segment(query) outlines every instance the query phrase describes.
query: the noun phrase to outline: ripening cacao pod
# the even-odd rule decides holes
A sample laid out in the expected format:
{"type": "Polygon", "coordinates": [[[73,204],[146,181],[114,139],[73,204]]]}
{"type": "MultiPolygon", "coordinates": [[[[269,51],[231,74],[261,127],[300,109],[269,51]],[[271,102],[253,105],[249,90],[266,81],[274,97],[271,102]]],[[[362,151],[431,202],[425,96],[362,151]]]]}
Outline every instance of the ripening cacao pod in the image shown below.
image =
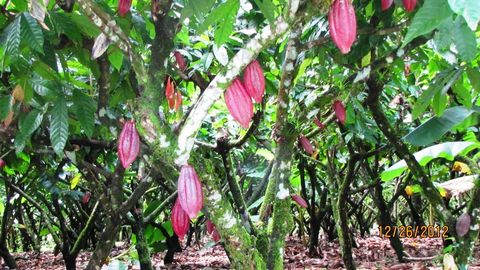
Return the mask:
{"type": "Polygon", "coordinates": [[[256,59],[245,68],[243,76],[243,82],[248,94],[253,98],[255,102],[260,103],[262,102],[262,99],[265,92],[265,80],[262,68],[256,59]]]}
{"type": "Polygon", "coordinates": [[[187,66],[186,61],[184,57],[180,52],[176,51],[175,50],[174,55],[175,59],[178,66],[181,71],[185,71],[187,68],[187,66]]]}
{"type": "Polygon", "coordinates": [[[221,237],[217,229],[215,228],[212,233],[212,237],[215,242],[216,242],[220,241],[221,237]]]}
{"type": "Polygon", "coordinates": [[[178,91],[177,93],[176,91],[175,98],[175,111],[178,111],[181,106],[183,102],[183,100],[182,95],[180,91],[178,91]]]}
{"type": "Polygon", "coordinates": [[[21,103],[22,102],[23,102],[25,94],[23,88],[19,85],[17,85],[14,89],[12,93],[13,99],[21,103]]]}
{"type": "Polygon", "coordinates": [[[408,12],[412,12],[415,8],[416,6],[417,0],[403,0],[403,4],[405,8],[408,12]]]}
{"type": "Polygon", "coordinates": [[[414,191],[411,185],[407,185],[405,188],[405,192],[407,196],[412,196],[414,192],[414,191]]]}
{"type": "Polygon", "coordinates": [[[178,181],[177,187],[178,193],[178,198],[179,202],[183,209],[191,219],[195,218],[198,214],[203,206],[203,195],[202,186],[199,178],[193,166],[189,165],[185,165],[181,167],[180,175],[178,181]]]}
{"type": "Polygon", "coordinates": [[[83,204],[87,204],[89,202],[91,195],[91,191],[90,193],[89,191],[85,193],[82,198],[82,202],[83,204]]]}
{"type": "Polygon", "coordinates": [[[207,220],[206,225],[207,233],[210,234],[215,230],[215,226],[213,222],[211,220],[207,220]]]}
{"type": "Polygon", "coordinates": [[[3,169],[6,165],[5,161],[4,160],[0,158],[0,169],[3,169]]]}
{"type": "Polygon", "coordinates": [[[305,151],[306,152],[310,155],[314,154],[313,153],[313,147],[308,138],[302,134],[299,136],[299,140],[302,147],[305,151]]]}
{"type": "Polygon", "coordinates": [[[135,122],[133,121],[127,121],[124,125],[119,138],[118,145],[118,153],[122,166],[126,169],[133,163],[137,157],[139,153],[140,147],[140,141],[139,136],[137,130],[135,126],[135,122]]]}
{"type": "Polygon", "coordinates": [[[356,30],[357,28],[355,12],[353,6],[349,0],[335,0],[329,11],[329,29],[330,35],[333,41],[340,50],[343,55],[349,52],[352,45],[356,38],[356,30]]]}
{"type": "Polygon", "coordinates": [[[118,9],[119,15],[121,16],[125,16],[128,12],[130,9],[132,2],[132,0],[119,0],[118,9]]]}
{"type": "Polygon", "coordinates": [[[393,0],[381,0],[381,7],[384,12],[386,10],[389,9],[393,2],[393,0]]]}
{"type": "Polygon", "coordinates": [[[325,126],[316,116],[314,119],[314,123],[321,129],[325,128],[325,126]]]}
{"type": "Polygon", "coordinates": [[[346,110],[342,102],[338,100],[335,100],[333,106],[334,111],[337,118],[339,122],[343,125],[345,124],[346,118],[346,110]]]}
{"type": "Polygon", "coordinates": [[[165,91],[165,95],[170,109],[174,109],[175,105],[175,98],[176,100],[175,93],[175,89],[174,84],[170,77],[168,75],[167,79],[165,91]]]}
{"type": "Polygon", "coordinates": [[[189,222],[190,222],[189,218],[187,214],[183,209],[179,202],[178,197],[172,209],[171,218],[172,226],[175,233],[178,237],[181,241],[182,240],[188,231],[189,227],[189,222]]]}
{"type": "Polygon", "coordinates": [[[295,201],[297,204],[303,208],[307,208],[307,203],[301,196],[294,194],[295,195],[291,195],[291,199],[295,201]]]}
{"type": "Polygon", "coordinates": [[[253,116],[253,104],[251,98],[248,94],[243,84],[237,77],[233,81],[226,91],[224,96],[226,105],[233,118],[244,128],[248,128],[250,120],[253,116]]]}
{"type": "Polygon", "coordinates": [[[462,237],[464,236],[469,232],[471,223],[471,218],[468,213],[463,213],[458,219],[456,223],[456,231],[458,236],[462,237]]]}

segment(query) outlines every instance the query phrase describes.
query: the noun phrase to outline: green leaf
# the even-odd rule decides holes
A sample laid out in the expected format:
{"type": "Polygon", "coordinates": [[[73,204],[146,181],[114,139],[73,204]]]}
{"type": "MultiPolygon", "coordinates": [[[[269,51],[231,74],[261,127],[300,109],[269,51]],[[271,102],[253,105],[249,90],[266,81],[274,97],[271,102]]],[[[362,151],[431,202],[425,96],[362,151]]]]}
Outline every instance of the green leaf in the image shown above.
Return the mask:
{"type": "Polygon", "coordinates": [[[17,154],[23,151],[25,144],[26,140],[28,140],[35,130],[41,125],[43,119],[44,113],[39,110],[35,109],[30,111],[20,124],[19,132],[17,133],[14,144],[16,149],[17,154]]]}
{"type": "Polygon", "coordinates": [[[456,47],[461,59],[468,62],[472,60],[476,56],[477,50],[477,44],[475,34],[467,25],[464,19],[459,16],[455,21],[453,26],[452,37],[454,43],[456,47]]]}
{"type": "Polygon", "coordinates": [[[402,47],[403,47],[415,38],[422,35],[426,34],[430,32],[439,26],[442,22],[444,20],[451,16],[453,12],[450,8],[447,2],[443,0],[426,0],[415,15],[410,26],[408,27],[408,31],[403,42],[402,47]]]}
{"type": "MultiPolygon", "coordinates": [[[[432,160],[438,158],[443,158],[451,161],[458,155],[464,155],[472,150],[480,147],[480,144],[471,142],[458,142],[449,142],[435,145],[424,149],[420,151],[415,153],[414,156],[421,166],[425,166],[427,164],[432,160]]],[[[408,168],[406,163],[403,159],[382,172],[381,177],[382,181],[389,181],[399,176],[408,168]]]]}
{"type": "Polygon", "coordinates": [[[207,30],[209,26],[222,23],[224,20],[228,19],[228,16],[232,9],[236,9],[238,12],[239,5],[239,1],[237,0],[227,0],[226,2],[213,9],[197,28],[198,34],[202,33],[207,30]]]}
{"type": "Polygon", "coordinates": [[[74,190],[76,186],[77,186],[81,179],[81,174],[79,173],[77,174],[71,179],[70,184],[70,189],[74,190]]]}
{"type": "Polygon", "coordinates": [[[63,97],[59,97],[55,103],[51,112],[50,129],[50,138],[54,151],[59,155],[63,155],[63,150],[66,144],[68,137],[68,110],[67,106],[66,101],[63,97]]]}
{"type": "Polygon", "coordinates": [[[10,112],[12,103],[12,98],[9,94],[9,96],[7,96],[0,98],[0,121],[2,121],[7,117],[9,112],[10,112]]]}
{"type": "Polygon", "coordinates": [[[17,16],[17,18],[9,25],[7,27],[4,32],[3,32],[1,41],[4,43],[3,47],[5,48],[4,51],[4,57],[9,56],[13,58],[14,58],[18,57],[21,38],[21,16],[17,16]]]}
{"type": "Polygon", "coordinates": [[[73,101],[76,115],[80,123],[84,130],[85,134],[89,137],[93,135],[95,120],[95,113],[97,105],[91,97],[85,94],[79,90],[75,90],[73,93],[73,101]]]}
{"type": "Polygon", "coordinates": [[[50,80],[55,80],[60,81],[60,77],[58,75],[51,67],[44,63],[40,61],[35,61],[32,65],[33,70],[39,75],[45,79],[50,80]]]}
{"type": "Polygon", "coordinates": [[[275,19],[275,13],[276,7],[271,0],[254,0],[255,3],[259,8],[265,17],[266,17],[270,24],[274,23],[275,19]]]}
{"type": "Polygon", "coordinates": [[[474,90],[478,93],[480,93],[480,70],[479,72],[478,68],[474,68],[468,67],[466,71],[467,73],[468,78],[474,90]]]}
{"type": "Polygon", "coordinates": [[[403,138],[407,142],[413,145],[418,146],[423,146],[428,145],[441,138],[444,134],[452,129],[456,125],[460,123],[472,114],[474,111],[466,108],[462,106],[457,106],[446,110],[440,118],[436,116],[431,118],[416,128],[403,138]]]}
{"type": "Polygon", "coordinates": [[[448,0],[448,2],[452,10],[459,15],[463,16],[465,19],[468,25],[472,31],[475,31],[480,20],[480,1],[476,0],[448,0]]]}
{"type": "MultiPolygon", "coordinates": [[[[196,19],[198,22],[202,22],[209,12],[215,3],[215,0],[187,0],[185,6],[188,12],[188,14],[194,15],[196,19]]],[[[183,18],[183,13],[182,16],[183,18]]]]}
{"type": "Polygon", "coordinates": [[[22,40],[28,44],[31,49],[38,52],[43,54],[43,50],[44,38],[42,30],[35,19],[28,13],[22,13],[21,28],[21,32],[22,40]]]}
{"type": "Polygon", "coordinates": [[[310,66],[313,61],[314,60],[310,58],[306,58],[301,64],[299,68],[296,76],[294,80],[294,86],[296,85],[298,80],[303,76],[308,66],[310,66]]]}
{"type": "Polygon", "coordinates": [[[112,65],[114,67],[119,71],[121,69],[123,61],[123,54],[119,49],[115,48],[116,49],[112,49],[110,53],[109,51],[108,57],[109,61],[112,65]]]}
{"type": "Polygon", "coordinates": [[[452,84],[451,90],[452,88],[453,92],[457,98],[461,105],[463,105],[468,108],[472,108],[472,97],[471,93],[470,88],[467,88],[462,79],[459,79],[453,86],[452,84]]]}

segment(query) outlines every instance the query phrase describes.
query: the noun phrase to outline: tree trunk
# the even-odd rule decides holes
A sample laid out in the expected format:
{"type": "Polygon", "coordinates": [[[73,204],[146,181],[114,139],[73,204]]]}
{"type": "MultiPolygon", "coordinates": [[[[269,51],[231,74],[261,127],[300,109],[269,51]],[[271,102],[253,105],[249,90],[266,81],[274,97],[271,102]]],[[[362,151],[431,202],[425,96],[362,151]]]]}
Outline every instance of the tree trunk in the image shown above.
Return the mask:
{"type": "Polygon", "coordinates": [[[136,248],[139,257],[140,265],[141,270],[152,270],[154,269],[151,262],[150,252],[149,251],[147,242],[145,238],[144,232],[143,211],[140,203],[138,203],[136,208],[132,211],[134,215],[135,221],[132,227],[133,232],[136,236],[136,248]]]}

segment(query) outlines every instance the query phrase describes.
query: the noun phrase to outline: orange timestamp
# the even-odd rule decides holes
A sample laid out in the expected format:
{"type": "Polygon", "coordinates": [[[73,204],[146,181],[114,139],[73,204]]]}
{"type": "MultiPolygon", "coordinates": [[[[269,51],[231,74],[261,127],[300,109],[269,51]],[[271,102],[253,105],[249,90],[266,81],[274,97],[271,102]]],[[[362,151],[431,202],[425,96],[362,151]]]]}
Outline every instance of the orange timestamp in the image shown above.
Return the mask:
{"type": "Polygon", "coordinates": [[[383,238],[389,238],[393,237],[404,238],[418,238],[416,237],[425,238],[448,238],[448,233],[447,235],[449,229],[448,226],[438,226],[434,225],[422,226],[390,226],[379,226],[379,236],[383,238]]]}

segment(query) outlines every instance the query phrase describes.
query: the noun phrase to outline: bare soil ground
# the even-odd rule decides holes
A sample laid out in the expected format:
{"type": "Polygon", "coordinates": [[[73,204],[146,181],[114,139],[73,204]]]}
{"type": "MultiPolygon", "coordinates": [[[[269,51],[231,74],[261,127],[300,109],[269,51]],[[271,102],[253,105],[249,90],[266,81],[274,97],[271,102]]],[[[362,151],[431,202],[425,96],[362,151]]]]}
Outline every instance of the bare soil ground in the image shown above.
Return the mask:
{"type": "MultiPolygon", "coordinates": [[[[426,238],[402,239],[405,250],[409,255],[419,260],[407,263],[398,263],[395,255],[390,246],[388,239],[383,239],[379,237],[356,238],[358,247],[353,250],[355,259],[358,269],[383,269],[402,270],[413,269],[424,270],[442,269],[442,240],[437,238],[426,238]]],[[[154,254],[152,260],[157,269],[229,269],[230,265],[227,256],[219,244],[212,246],[209,239],[205,240],[190,247],[185,248],[183,252],[175,254],[175,262],[170,265],[164,265],[163,260],[164,253],[154,254]]],[[[308,257],[308,250],[302,241],[297,238],[292,237],[288,239],[285,251],[285,269],[343,269],[338,243],[322,240],[319,252],[322,256],[308,257]]],[[[54,256],[52,252],[44,252],[40,254],[28,253],[21,253],[15,254],[19,269],[46,270],[56,270],[65,269],[61,255],[54,256]]],[[[78,258],[77,263],[77,269],[83,269],[87,263],[90,256],[90,252],[82,252],[78,258]]],[[[480,246],[477,245],[473,261],[469,269],[480,270],[480,246]]],[[[129,260],[128,255],[117,259],[128,265],[128,269],[139,269],[138,263],[129,260]]],[[[123,253],[124,249],[117,249],[112,252],[111,258],[123,253]]],[[[103,269],[110,269],[104,265],[103,269]]]]}

